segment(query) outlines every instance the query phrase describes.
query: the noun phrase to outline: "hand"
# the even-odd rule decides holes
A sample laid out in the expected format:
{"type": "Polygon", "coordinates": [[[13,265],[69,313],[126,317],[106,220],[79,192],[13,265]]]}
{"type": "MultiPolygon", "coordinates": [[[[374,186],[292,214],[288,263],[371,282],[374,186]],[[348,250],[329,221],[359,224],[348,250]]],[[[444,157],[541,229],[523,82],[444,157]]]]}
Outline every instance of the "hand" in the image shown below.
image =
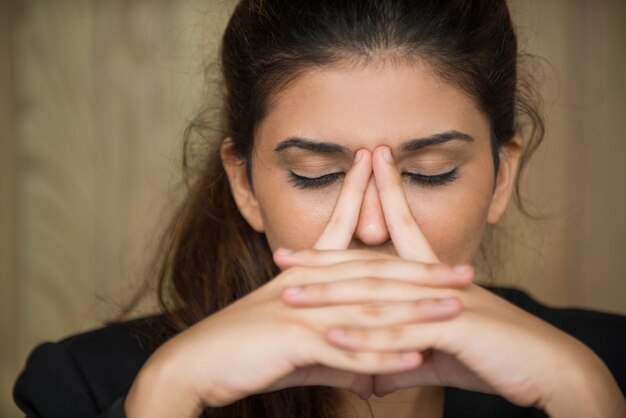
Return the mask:
{"type": "MultiPolygon", "coordinates": [[[[379,397],[399,389],[424,385],[446,386],[497,394],[520,406],[536,406],[564,416],[590,416],[587,404],[593,405],[601,398],[608,405],[606,411],[623,411],[623,398],[606,367],[586,346],[567,334],[476,285],[448,289],[450,295],[461,301],[462,310],[459,314],[445,320],[363,329],[348,327],[329,330],[326,336],[330,343],[347,350],[381,352],[413,351],[430,353],[412,370],[388,374],[377,374],[374,379],[374,393],[379,397]],[[571,381],[579,383],[589,380],[596,383],[602,388],[595,400],[588,398],[589,385],[572,385],[571,381]],[[570,396],[566,402],[561,394],[568,388],[572,388],[587,396],[577,404],[570,396]]],[[[374,172],[389,232],[398,254],[407,259],[432,261],[434,254],[413,218],[402,191],[400,176],[392,163],[383,158],[384,149],[378,149],[374,156],[374,172]]],[[[378,301],[404,303],[432,297],[434,288],[420,286],[364,288],[362,293],[356,293],[333,283],[332,292],[328,283],[306,285],[297,299],[285,294],[282,300],[293,306],[310,307],[350,304],[378,301]]],[[[364,252],[324,253],[302,252],[283,259],[283,265],[322,265],[335,262],[354,263],[365,260],[364,252]]]]}
{"type": "MultiPolygon", "coordinates": [[[[390,270],[382,270],[376,275],[360,260],[357,267],[352,262],[288,269],[266,284],[169,340],[150,357],[138,375],[126,399],[125,407],[129,417],[152,416],[197,416],[204,406],[220,407],[254,394],[272,391],[291,386],[324,385],[351,390],[363,397],[371,396],[373,384],[371,375],[399,372],[414,367],[421,359],[415,352],[362,352],[340,348],[326,340],[325,336],[330,329],[340,327],[371,328],[438,320],[457,315],[459,304],[437,303],[447,293],[441,290],[417,302],[372,304],[368,302],[337,306],[328,306],[304,310],[284,304],[279,297],[284,288],[292,285],[324,282],[358,294],[363,293],[374,281],[385,282],[385,289],[404,292],[408,287],[437,282],[452,287],[466,284],[467,280],[445,266],[424,267],[399,260],[389,260],[390,270]]],[[[337,229],[338,219],[346,219],[345,215],[357,217],[364,191],[371,176],[371,156],[363,151],[362,157],[348,173],[331,220],[315,246],[321,250],[337,243],[347,245],[353,234],[352,227],[337,229]]]]}

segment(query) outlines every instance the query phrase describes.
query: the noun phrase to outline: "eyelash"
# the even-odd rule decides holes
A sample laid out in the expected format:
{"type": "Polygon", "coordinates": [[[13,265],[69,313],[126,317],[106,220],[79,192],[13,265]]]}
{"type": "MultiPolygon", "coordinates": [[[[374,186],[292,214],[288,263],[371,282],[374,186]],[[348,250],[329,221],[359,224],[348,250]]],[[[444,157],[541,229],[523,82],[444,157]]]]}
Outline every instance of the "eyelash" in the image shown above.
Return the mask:
{"type": "MultiPolygon", "coordinates": [[[[403,176],[408,177],[410,182],[429,187],[433,187],[442,186],[451,182],[458,178],[458,167],[448,172],[436,175],[429,176],[416,173],[404,172],[403,176]]],[[[295,186],[303,189],[308,188],[320,188],[329,184],[344,176],[346,173],[338,172],[332,173],[313,178],[301,176],[289,171],[290,180],[295,186]]]]}
{"type": "Polygon", "coordinates": [[[337,172],[324,175],[319,177],[311,178],[298,175],[291,171],[289,172],[290,180],[295,186],[303,189],[306,188],[319,188],[329,184],[340,178],[344,176],[345,174],[341,172],[337,172]]]}
{"type": "Polygon", "coordinates": [[[458,178],[458,167],[448,172],[436,175],[429,176],[423,175],[416,173],[412,173],[406,172],[402,174],[407,177],[408,177],[411,182],[426,186],[430,186],[434,187],[438,186],[442,186],[451,182],[458,178]]]}

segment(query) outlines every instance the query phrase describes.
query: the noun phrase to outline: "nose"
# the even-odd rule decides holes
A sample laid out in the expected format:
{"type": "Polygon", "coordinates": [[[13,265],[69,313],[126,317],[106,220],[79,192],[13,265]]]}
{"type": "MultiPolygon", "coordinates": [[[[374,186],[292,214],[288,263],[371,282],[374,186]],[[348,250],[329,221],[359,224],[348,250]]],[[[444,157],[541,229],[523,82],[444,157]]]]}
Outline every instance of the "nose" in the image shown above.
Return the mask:
{"type": "Polygon", "coordinates": [[[372,175],[369,182],[364,195],[357,226],[355,232],[355,238],[368,246],[378,246],[383,244],[388,241],[390,237],[385,220],[381,202],[378,191],[376,186],[374,177],[372,175]]]}

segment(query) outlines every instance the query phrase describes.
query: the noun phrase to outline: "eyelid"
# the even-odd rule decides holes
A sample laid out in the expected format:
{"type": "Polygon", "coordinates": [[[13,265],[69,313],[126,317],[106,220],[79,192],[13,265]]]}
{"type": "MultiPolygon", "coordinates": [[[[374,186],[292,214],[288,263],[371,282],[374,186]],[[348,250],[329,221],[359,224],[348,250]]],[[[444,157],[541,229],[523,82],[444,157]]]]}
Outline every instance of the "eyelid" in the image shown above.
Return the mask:
{"type": "Polygon", "coordinates": [[[442,186],[455,180],[458,178],[458,171],[459,167],[455,167],[455,168],[447,172],[439,174],[433,175],[424,175],[419,173],[407,172],[405,171],[401,173],[404,177],[408,177],[410,181],[427,187],[442,186]]]}
{"type": "Polygon", "coordinates": [[[434,173],[433,175],[439,174],[450,171],[452,169],[460,165],[460,162],[457,160],[451,160],[447,159],[447,160],[414,161],[405,163],[397,166],[401,171],[414,172],[421,173],[425,171],[429,173],[434,173]]]}
{"type": "Polygon", "coordinates": [[[334,182],[341,177],[345,176],[345,172],[334,172],[326,174],[321,176],[313,177],[308,177],[297,174],[293,171],[289,171],[288,180],[292,183],[297,187],[304,189],[305,188],[318,188],[329,184],[334,182]]]}
{"type": "Polygon", "coordinates": [[[433,177],[450,174],[450,173],[455,171],[458,167],[442,171],[440,170],[432,170],[436,172],[432,173],[425,173],[421,170],[417,170],[413,171],[414,170],[407,169],[401,172],[402,175],[413,175],[429,177],[433,177]]]}

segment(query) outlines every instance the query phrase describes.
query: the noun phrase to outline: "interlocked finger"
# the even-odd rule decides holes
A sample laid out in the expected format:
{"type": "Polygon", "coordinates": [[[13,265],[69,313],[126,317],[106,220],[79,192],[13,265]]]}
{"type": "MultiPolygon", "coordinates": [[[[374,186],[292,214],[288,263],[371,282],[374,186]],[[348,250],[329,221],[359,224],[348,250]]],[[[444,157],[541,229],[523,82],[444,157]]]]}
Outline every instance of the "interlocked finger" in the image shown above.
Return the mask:
{"type": "Polygon", "coordinates": [[[454,332],[450,325],[452,322],[430,322],[418,324],[401,325],[372,330],[337,328],[330,329],[327,333],[328,340],[342,349],[358,352],[387,352],[392,353],[402,351],[424,351],[430,349],[440,349],[438,343],[447,332],[454,332]]]}
{"type": "Polygon", "coordinates": [[[421,363],[422,359],[420,354],[411,350],[406,352],[355,352],[343,350],[328,344],[322,344],[319,350],[316,350],[314,361],[319,364],[342,370],[347,370],[358,373],[367,374],[374,374],[395,373],[415,368],[421,363]]]}
{"type": "Polygon", "coordinates": [[[300,315],[307,319],[304,320],[324,328],[374,329],[416,323],[436,321],[450,318],[460,313],[462,307],[460,301],[454,297],[444,299],[427,299],[404,302],[395,302],[391,303],[377,302],[355,305],[344,305],[322,308],[313,308],[300,311],[300,315]]]}
{"type": "MultiPolygon", "coordinates": [[[[427,286],[431,288],[460,287],[467,286],[473,278],[473,269],[469,266],[461,266],[453,268],[444,264],[430,264],[418,263],[398,258],[393,259],[367,260],[353,260],[330,265],[309,267],[297,266],[289,270],[289,273],[283,276],[282,285],[287,286],[306,286],[312,289],[317,286],[323,289],[336,285],[331,282],[339,282],[343,280],[370,278],[395,280],[406,282],[404,286],[427,286]]],[[[339,292],[342,288],[339,287],[327,293],[339,292]]],[[[381,287],[385,287],[383,282],[381,287]]]]}
{"type": "Polygon", "coordinates": [[[397,255],[388,254],[366,250],[351,249],[343,250],[330,250],[324,251],[313,249],[307,249],[289,253],[284,253],[279,250],[274,253],[274,260],[281,268],[285,269],[294,265],[307,266],[322,266],[357,260],[365,260],[398,259],[397,255]]]}

